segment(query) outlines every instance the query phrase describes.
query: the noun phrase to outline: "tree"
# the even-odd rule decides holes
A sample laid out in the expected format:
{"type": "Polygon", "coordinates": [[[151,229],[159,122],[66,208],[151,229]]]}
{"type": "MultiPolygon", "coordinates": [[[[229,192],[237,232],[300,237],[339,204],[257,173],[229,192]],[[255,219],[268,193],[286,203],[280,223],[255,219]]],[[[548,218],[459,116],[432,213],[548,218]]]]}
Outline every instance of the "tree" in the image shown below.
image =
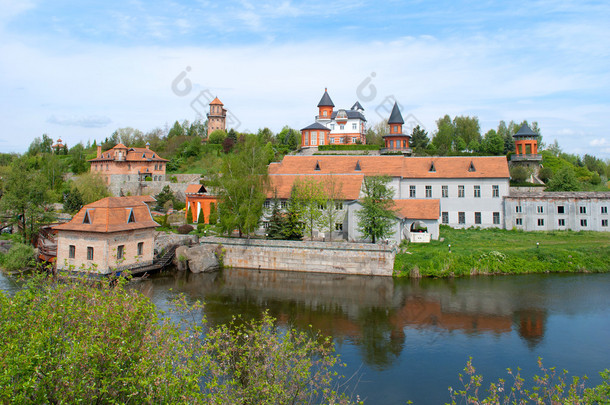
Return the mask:
{"type": "Polygon", "coordinates": [[[328,232],[329,240],[332,241],[332,234],[338,221],[341,220],[344,213],[341,208],[343,201],[342,185],[337,176],[331,174],[324,179],[322,184],[324,196],[326,200],[326,204],[321,216],[320,221],[321,228],[326,232],[328,232]]]}
{"type": "Polygon", "coordinates": [[[480,127],[478,117],[462,116],[456,116],[453,120],[453,125],[455,129],[454,137],[457,139],[460,138],[464,141],[465,145],[471,144],[469,142],[475,141],[480,142],[481,140],[480,127]]]}
{"type": "Polygon", "coordinates": [[[437,130],[434,135],[432,141],[439,155],[444,155],[448,154],[451,150],[455,129],[452,121],[449,115],[445,115],[445,116],[436,121],[437,125],[437,130]]]}
{"type": "Polygon", "coordinates": [[[387,176],[373,176],[364,178],[364,198],[360,201],[362,208],[357,212],[358,222],[358,229],[366,238],[370,237],[373,244],[379,239],[382,239],[392,235],[394,232],[392,228],[395,219],[395,215],[393,209],[394,205],[393,198],[393,191],[388,185],[391,179],[387,176]]]}
{"type": "Polygon", "coordinates": [[[38,231],[40,225],[51,222],[54,218],[53,212],[46,210],[46,205],[49,201],[47,192],[48,184],[40,172],[28,169],[26,158],[22,157],[13,161],[9,170],[5,173],[3,193],[0,202],[0,209],[10,216],[10,222],[18,225],[23,238],[23,242],[27,243],[31,242],[34,236],[38,231]]]}
{"type": "Polygon", "coordinates": [[[174,125],[172,127],[169,131],[167,135],[167,138],[177,137],[184,136],[186,135],[185,130],[182,126],[178,121],[175,121],[174,125]]]}
{"type": "Polygon", "coordinates": [[[197,222],[199,224],[203,224],[205,223],[205,219],[204,215],[203,208],[200,208],[198,215],[197,222]]]}
{"type": "Polygon", "coordinates": [[[216,130],[215,130],[209,135],[208,139],[208,143],[213,144],[217,144],[221,145],[227,136],[227,134],[224,130],[218,129],[216,130]]]}
{"type": "Polygon", "coordinates": [[[214,225],[218,222],[218,215],[215,202],[210,204],[209,224],[214,225]]]}
{"type": "Polygon", "coordinates": [[[416,154],[422,154],[427,147],[430,141],[428,137],[428,133],[418,125],[413,128],[411,136],[410,146],[414,149],[416,154]]]}
{"type": "Polygon", "coordinates": [[[82,197],[83,203],[85,205],[89,204],[105,197],[111,196],[104,178],[98,174],[89,172],[81,175],[73,182],[79,191],[82,197]]]}
{"type": "Polygon", "coordinates": [[[302,240],[304,235],[304,230],[305,226],[301,218],[301,214],[298,203],[297,205],[291,197],[287,203],[286,214],[285,212],[282,234],[283,239],[288,240],[302,240]]]}
{"type": "Polygon", "coordinates": [[[186,220],[187,224],[189,224],[193,223],[193,216],[192,211],[189,206],[189,208],[187,210],[186,220]]]}
{"type": "Polygon", "coordinates": [[[577,191],[580,189],[580,185],[573,169],[568,166],[564,166],[555,173],[553,175],[547,184],[546,191],[577,191]]]}
{"type": "Polygon", "coordinates": [[[166,202],[171,201],[173,206],[173,204],[176,198],[175,197],[169,185],[165,185],[160,193],[155,196],[156,203],[155,210],[161,210],[165,207],[166,202]]]}
{"type": "Polygon", "coordinates": [[[504,141],[500,135],[498,135],[496,131],[491,129],[486,133],[481,145],[481,150],[488,155],[492,155],[496,156],[502,154],[504,150],[504,141]]]}
{"type": "Polygon", "coordinates": [[[367,130],[366,136],[366,140],[367,144],[372,145],[378,145],[382,147],[386,145],[385,144],[383,137],[389,133],[389,127],[388,120],[387,118],[377,123],[367,130]]]}
{"type": "Polygon", "coordinates": [[[73,214],[80,210],[83,206],[83,198],[77,187],[71,187],[64,195],[63,209],[67,212],[73,214]]]}
{"type": "Polygon", "coordinates": [[[520,166],[515,166],[510,169],[510,176],[512,181],[518,183],[522,183],[526,181],[529,175],[528,171],[525,167],[518,165],[520,166]]]}
{"type": "Polygon", "coordinates": [[[322,212],[326,209],[327,201],[324,191],[323,185],[316,179],[308,176],[303,178],[297,178],[294,184],[292,192],[292,196],[294,203],[298,205],[300,211],[305,225],[305,230],[309,235],[311,240],[313,240],[313,230],[317,228],[321,223],[322,216],[322,212]]]}
{"type": "Polygon", "coordinates": [[[538,173],[538,178],[545,183],[547,183],[550,178],[551,178],[553,174],[552,170],[548,167],[541,167],[538,173]]]}
{"type": "Polygon", "coordinates": [[[68,153],[70,160],[70,170],[75,174],[79,174],[87,172],[90,166],[86,159],[85,149],[82,143],[78,143],[71,148],[68,153]]]}
{"type": "Polygon", "coordinates": [[[268,185],[267,162],[264,149],[257,141],[256,137],[248,136],[238,153],[225,155],[222,161],[220,172],[214,176],[213,184],[218,190],[220,220],[219,225],[220,231],[230,234],[237,228],[240,238],[244,233],[248,235],[257,228],[261,217],[268,185]]]}
{"type": "Polygon", "coordinates": [[[280,203],[278,199],[274,197],[272,204],[272,209],[271,214],[269,217],[269,226],[266,232],[267,238],[272,239],[283,239],[283,230],[285,225],[285,219],[283,214],[280,210],[280,203]]]}

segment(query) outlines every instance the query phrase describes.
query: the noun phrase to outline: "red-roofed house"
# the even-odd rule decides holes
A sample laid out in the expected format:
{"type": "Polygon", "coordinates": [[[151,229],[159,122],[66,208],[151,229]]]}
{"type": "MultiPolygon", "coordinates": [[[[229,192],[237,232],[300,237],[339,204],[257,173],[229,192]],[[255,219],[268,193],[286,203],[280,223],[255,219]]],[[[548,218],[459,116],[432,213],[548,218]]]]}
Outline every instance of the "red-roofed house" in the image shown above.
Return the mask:
{"type": "Polygon", "coordinates": [[[54,227],[57,232],[57,269],[62,270],[83,271],[104,274],[138,265],[152,264],[154,251],[154,229],[159,226],[152,218],[150,211],[143,197],[107,197],[85,206],[73,217],[71,221],[54,227]]]}
{"type": "Polygon", "coordinates": [[[97,157],[88,161],[91,163],[91,172],[100,174],[106,178],[108,185],[112,175],[124,175],[126,181],[142,181],[149,177],[153,181],[161,181],[165,180],[166,166],[168,160],[162,158],[155,152],[150,149],[148,144],[143,148],[127,147],[120,143],[111,149],[103,152],[100,145],[97,149],[97,157]]]}

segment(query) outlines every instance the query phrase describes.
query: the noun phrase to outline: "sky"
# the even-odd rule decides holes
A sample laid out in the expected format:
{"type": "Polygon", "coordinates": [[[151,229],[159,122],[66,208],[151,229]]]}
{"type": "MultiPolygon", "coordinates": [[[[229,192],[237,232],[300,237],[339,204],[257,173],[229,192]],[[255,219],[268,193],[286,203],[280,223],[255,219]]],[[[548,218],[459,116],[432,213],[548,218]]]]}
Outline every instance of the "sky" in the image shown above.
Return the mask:
{"type": "Polygon", "coordinates": [[[193,121],[206,112],[209,101],[217,96],[229,111],[229,126],[241,131],[255,131],[265,126],[277,132],[285,125],[299,129],[312,123],[325,87],[337,108],[349,108],[358,100],[364,107],[369,127],[389,116],[392,104],[398,101],[407,125],[421,124],[432,136],[438,119],[446,114],[478,116],[483,134],[501,121],[537,121],[547,145],[556,140],[565,152],[610,159],[610,2],[533,0],[504,2],[455,0],[451,1],[292,1],[286,0],[232,1],[152,1],[126,0],[84,1],[0,0],[0,152],[25,152],[33,139],[45,133],[70,145],[102,140],[121,127],[133,127],[145,132],[185,120],[193,121]]]}

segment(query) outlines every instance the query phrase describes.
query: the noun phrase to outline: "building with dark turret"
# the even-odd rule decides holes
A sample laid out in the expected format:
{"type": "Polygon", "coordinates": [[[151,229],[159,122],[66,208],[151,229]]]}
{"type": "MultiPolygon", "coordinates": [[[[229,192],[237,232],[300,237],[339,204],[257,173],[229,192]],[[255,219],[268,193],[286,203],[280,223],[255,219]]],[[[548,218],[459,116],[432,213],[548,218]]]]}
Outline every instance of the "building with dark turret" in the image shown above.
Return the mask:
{"type": "Polygon", "coordinates": [[[402,115],[396,102],[395,103],[388,121],[389,127],[389,133],[383,136],[385,143],[385,149],[381,151],[382,153],[386,152],[401,152],[404,154],[411,154],[410,142],[411,136],[403,133],[402,127],[404,123],[402,115]]]}

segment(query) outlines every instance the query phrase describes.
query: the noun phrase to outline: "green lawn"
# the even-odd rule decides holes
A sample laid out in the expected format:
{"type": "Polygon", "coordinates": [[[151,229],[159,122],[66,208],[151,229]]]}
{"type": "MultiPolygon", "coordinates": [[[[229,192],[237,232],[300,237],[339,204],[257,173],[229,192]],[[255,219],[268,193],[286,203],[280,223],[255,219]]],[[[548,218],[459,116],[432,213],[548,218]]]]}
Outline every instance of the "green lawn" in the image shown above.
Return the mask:
{"type": "Polygon", "coordinates": [[[567,231],[545,232],[528,232],[493,229],[469,229],[459,230],[441,225],[440,234],[443,241],[433,241],[428,244],[410,244],[397,254],[394,267],[396,276],[400,277],[409,275],[412,269],[417,268],[422,276],[443,277],[477,274],[508,274],[558,272],[601,272],[610,271],[610,232],[577,232],[567,231]]]}

